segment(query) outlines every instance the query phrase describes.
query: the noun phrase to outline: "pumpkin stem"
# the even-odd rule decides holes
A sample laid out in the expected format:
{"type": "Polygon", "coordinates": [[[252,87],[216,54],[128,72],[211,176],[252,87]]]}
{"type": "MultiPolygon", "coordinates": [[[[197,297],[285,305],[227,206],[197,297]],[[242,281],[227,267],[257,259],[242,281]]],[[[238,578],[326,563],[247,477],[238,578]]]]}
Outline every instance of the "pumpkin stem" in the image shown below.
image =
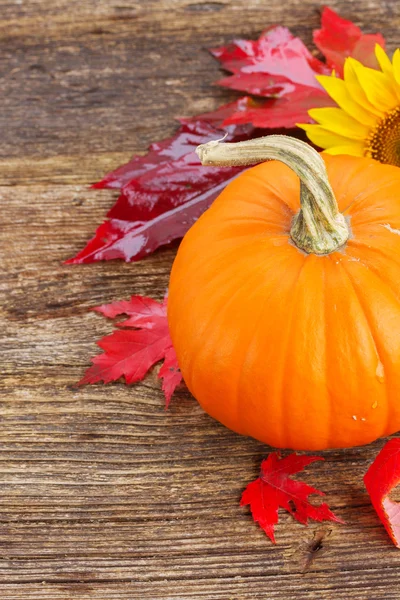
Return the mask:
{"type": "Polygon", "coordinates": [[[319,153],[308,144],[292,137],[281,135],[272,135],[235,143],[221,143],[221,141],[212,141],[197,147],[196,151],[203,165],[216,166],[233,166],[252,165],[268,160],[278,160],[290,167],[300,177],[300,211],[294,217],[290,233],[292,239],[297,247],[308,253],[327,254],[336,250],[348,240],[350,231],[344,216],[339,211],[338,206],[329,181],[324,161],[319,153]]]}

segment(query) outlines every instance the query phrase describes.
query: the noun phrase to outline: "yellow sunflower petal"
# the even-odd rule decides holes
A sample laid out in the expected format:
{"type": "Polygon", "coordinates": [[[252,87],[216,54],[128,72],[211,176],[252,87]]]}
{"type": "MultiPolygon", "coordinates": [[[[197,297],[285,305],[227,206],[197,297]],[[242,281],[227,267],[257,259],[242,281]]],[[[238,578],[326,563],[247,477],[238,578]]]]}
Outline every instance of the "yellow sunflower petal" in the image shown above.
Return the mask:
{"type": "Polygon", "coordinates": [[[382,47],[378,44],[376,44],[375,49],[375,55],[376,57],[380,67],[383,73],[385,73],[388,75],[392,75],[393,71],[393,67],[391,62],[388,56],[382,47]]]}
{"type": "Polygon", "coordinates": [[[378,120],[377,116],[364,108],[353,99],[348,91],[344,80],[335,77],[320,75],[321,76],[316,76],[316,78],[329,95],[342,109],[359,122],[371,127],[375,126],[378,120]]]}
{"type": "Polygon", "coordinates": [[[400,49],[396,49],[394,53],[392,61],[393,63],[393,71],[394,77],[398,85],[399,84],[400,86],[400,49]]]}
{"type": "MultiPolygon", "coordinates": [[[[310,124],[297,124],[298,127],[306,131],[308,138],[316,145],[325,149],[334,146],[351,146],[353,142],[351,139],[328,130],[320,125],[310,124]]],[[[354,141],[354,146],[358,146],[360,142],[354,141]]]]}
{"type": "Polygon", "coordinates": [[[396,80],[392,63],[391,63],[390,59],[382,47],[376,44],[375,49],[375,55],[380,67],[385,74],[389,78],[391,87],[396,96],[399,103],[400,103],[400,84],[396,80]]]}
{"type": "Polygon", "coordinates": [[[357,156],[364,156],[364,151],[365,149],[363,143],[353,143],[355,144],[339,146],[334,146],[330,148],[323,151],[323,153],[334,155],[344,154],[348,155],[357,156]]]}
{"type": "Polygon", "coordinates": [[[389,77],[383,73],[371,68],[363,66],[357,61],[353,60],[353,66],[360,84],[362,87],[368,100],[375,108],[387,112],[398,106],[398,100],[392,89],[391,81],[389,77]]]}
{"type": "Polygon", "coordinates": [[[345,154],[356,156],[372,156],[381,162],[400,165],[399,155],[392,149],[398,147],[400,136],[400,49],[396,51],[391,62],[382,47],[376,44],[375,53],[381,70],[370,69],[351,57],[345,60],[343,79],[321,75],[317,77],[320,84],[336,102],[339,107],[325,107],[310,109],[307,113],[317,122],[314,124],[297,124],[306,132],[309,139],[330,155],[345,154]]]}
{"type": "Polygon", "coordinates": [[[311,117],[326,129],[333,132],[351,139],[361,140],[366,138],[369,134],[371,128],[362,124],[354,119],[341,109],[333,107],[328,107],[324,108],[317,108],[309,110],[308,113],[311,117]]]}
{"type": "Polygon", "coordinates": [[[373,106],[369,101],[358,79],[353,63],[357,62],[355,59],[347,58],[344,65],[344,79],[348,92],[353,99],[365,109],[376,116],[380,119],[384,116],[384,112],[373,106]]]}
{"type": "Polygon", "coordinates": [[[375,49],[375,54],[379,64],[382,71],[389,79],[391,88],[397,98],[398,102],[400,102],[400,85],[396,80],[394,74],[394,69],[391,61],[386,53],[380,45],[376,44],[375,49]]]}

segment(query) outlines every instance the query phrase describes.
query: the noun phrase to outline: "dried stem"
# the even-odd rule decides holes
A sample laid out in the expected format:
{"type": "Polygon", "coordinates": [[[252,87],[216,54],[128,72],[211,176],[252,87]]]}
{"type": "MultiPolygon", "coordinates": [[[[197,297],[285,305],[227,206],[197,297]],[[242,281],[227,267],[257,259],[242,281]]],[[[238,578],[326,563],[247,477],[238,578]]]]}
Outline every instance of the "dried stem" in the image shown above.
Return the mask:
{"type": "Polygon", "coordinates": [[[300,212],[294,216],[290,234],[296,246],[308,253],[327,254],[336,250],[348,240],[350,233],[349,228],[343,215],[339,212],[336,200],[329,182],[324,162],[320,154],[309,145],[290,136],[272,135],[237,143],[221,143],[221,141],[212,141],[199,146],[196,151],[203,165],[216,166],[231,166],[252,165],[272,159],[281,161],[292,169],[300,179],[300,212]]]}

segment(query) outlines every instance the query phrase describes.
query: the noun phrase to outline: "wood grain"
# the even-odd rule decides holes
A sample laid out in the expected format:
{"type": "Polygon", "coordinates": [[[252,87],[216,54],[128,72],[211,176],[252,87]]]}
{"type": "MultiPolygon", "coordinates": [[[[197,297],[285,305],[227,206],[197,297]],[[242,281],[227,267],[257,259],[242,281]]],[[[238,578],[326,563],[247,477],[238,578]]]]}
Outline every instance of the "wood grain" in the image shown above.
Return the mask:
{"type": "MultiPolygon", "coordinates": [[[[237,436],[209,418],[182,387],[166,413],[155,370],[141,385],[127,387],[121,383],[79,389],[74,386],[95,350],[95,340],[111,330],[110,323],[88,310],[91,306],[139,293],[163,297],[175,248],[164,250],[137,264],[112,263],[70,267],[61,264],[83,246],[114,200],[113,192],[89,191],[87,184],[175,128],[173,117],[211,109],[233,96],[211,85],[219,76],[218,67],[204,48],[240,36],[256,37],[266,26],[282,22],[308,42],[318,22],[318,2],[242,0],[217,2],[104,0],[2,0],[0,22],[2,95],[0,160],[1,242],[0,517],[0,588],[3,599],[206,600],[398,600],[400,596],[400,554],[389,542],[371,507],[361,477],[384,441],[365,448],[324,453],[326,462],[313,465],[303,477],[326,492],[331,507],[347,524],[314,524],[305,529],[283,512],[276,533],[278,545],[273,547],[238,502],[243,488],[254,476],[268,448],[250,439],[237,436]]],[[[398,2],[332,2],[332,6],[370,31],[383,30],[392,50],[397,46],[400,21],[398,2]]]]}

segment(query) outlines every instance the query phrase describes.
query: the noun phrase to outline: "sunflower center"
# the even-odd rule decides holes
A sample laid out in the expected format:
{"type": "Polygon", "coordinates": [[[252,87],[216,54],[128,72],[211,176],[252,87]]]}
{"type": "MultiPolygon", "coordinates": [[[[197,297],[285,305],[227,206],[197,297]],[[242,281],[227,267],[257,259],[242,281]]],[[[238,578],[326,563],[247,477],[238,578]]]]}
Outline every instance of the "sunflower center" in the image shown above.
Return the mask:
{"type": "Polygon", "coordinates": [[[397,107],[388,113],[377,125],[372,131],[366,141],[366,155],[382,163],[393,164],[391,165],[400,166],[400,107],[397,107]]]}

